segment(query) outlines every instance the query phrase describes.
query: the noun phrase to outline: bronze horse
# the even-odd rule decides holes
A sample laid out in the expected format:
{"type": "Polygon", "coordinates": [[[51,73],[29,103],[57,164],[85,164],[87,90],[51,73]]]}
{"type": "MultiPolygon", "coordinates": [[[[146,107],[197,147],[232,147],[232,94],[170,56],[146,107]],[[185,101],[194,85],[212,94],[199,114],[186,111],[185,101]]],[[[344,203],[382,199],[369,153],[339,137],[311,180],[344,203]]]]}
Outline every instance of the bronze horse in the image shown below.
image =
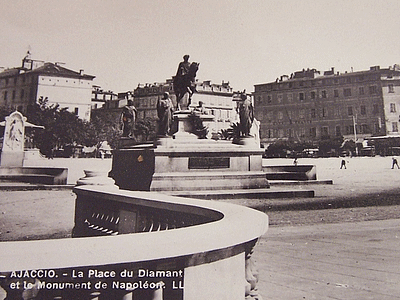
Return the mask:
{"type": "Polygon", "coordinates": [[[175,76],[173,80],[173,86],[176,97],[177,104],[176,109],[180,111],[180,102],[187,92],[188,94],[189,92],[188,102],[187,106],[189,106],[191,102],[191,98],[194,92],[196,92],[195,79],[199,66],[199,63],[195,62],[192,62],[189,68],[189,69],[188,73],[182,76],[175,76]]]}

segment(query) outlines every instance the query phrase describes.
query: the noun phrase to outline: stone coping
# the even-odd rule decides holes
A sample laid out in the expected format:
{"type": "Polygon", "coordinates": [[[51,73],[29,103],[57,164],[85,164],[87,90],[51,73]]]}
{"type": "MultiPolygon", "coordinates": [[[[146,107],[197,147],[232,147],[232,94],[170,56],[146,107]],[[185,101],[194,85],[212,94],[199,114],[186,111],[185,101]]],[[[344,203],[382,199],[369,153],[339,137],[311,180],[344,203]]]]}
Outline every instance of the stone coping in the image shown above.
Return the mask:
{"type": "Polygon", "coordinates": [[[268,215],[246,207],[220,202],[182,198],[151,192],[143,192],[119,190],[115,187],[93,186],[81,186],[74,188],[75,192],[83,195],[116,199],[120,201],[137,205],[152,206],[163,209],[167,208],[176,210],[177,208],[195,213],[207,214],[217,220],[206,224],[163,231],[98,237],[27,241],[0,242],[0,272],[7,272],[15,270],[48,269],[65,268],[81,266],[93,266],[139,262],[180,257],[206,253],[229,248],[249,242],[258,238],[265,233],[268,227],[268,215]]]}
{"type": "Polygon", "coordinates": [[[172,148],[157,148],[154,150],[157,155],[167,155],[171,156],[176,155],[189,157],[194,155],[211,156],[215,157],[218,156],[237,156],[260,155],[265,151],[261,149],[235,145],[233,145],[237,147],[230,147],[226,145],[222,145],[217,147],[203,147],[200,145],[196,146],[185,147],[184,149],[178,147],[176,148],[170,147],[172,148]]]}

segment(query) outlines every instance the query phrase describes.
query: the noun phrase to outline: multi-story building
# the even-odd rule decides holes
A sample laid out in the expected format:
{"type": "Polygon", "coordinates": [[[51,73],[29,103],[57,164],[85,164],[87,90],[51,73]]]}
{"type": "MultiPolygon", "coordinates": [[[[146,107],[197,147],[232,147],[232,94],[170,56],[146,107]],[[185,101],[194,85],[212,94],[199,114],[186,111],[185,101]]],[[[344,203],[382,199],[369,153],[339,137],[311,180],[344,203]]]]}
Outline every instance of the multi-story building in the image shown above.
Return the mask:
{"type": "Polygon", "coordinates": [[[23,113],[27,110],[29,106],[37,102],[40,98],[47,99],[49,104],[58,104],[63,108],[68,108],[69,111],[74,113],[80,118],[84,120],[90,120],[91,102],[93,76],[84,74],[82,69],[78,72],[65,68],[59,63],[46,62],[32,59],[27,55],[22,61],[22,66],[13,68],[7,69],[0,73],[0,106],[8,107],[16,109],[23,113]]]}
{"type": "MultiPolygon", "coordinates": [[[[222,84],[214,84],[209,81],[204,81],[202,82],[196,82],[196,88],[197,92],[193,94],[190,108],[194,108],[198,105],[199,101],[203,101],[203,107],[207,110],[209,114],[215,116],[215,125],[213,129],[215,131],[228,128],[232,122],[237,121],[236,104],[232,99],[234,93],[228,82],[222,82],[222,84]]],[[[157,113],[156,108],[158,99],[162,97],[164,92],[169,92],[174,105],[176,105],[176,98],[173,89],[172,79],[170,79],[163,83],[143,84],[139,84],[137,88],[134,91],[134,104],[138,111],[138,118],[144,118],[148,117],[153,118],[157,118],[157,113]]]]}
{"type": "Polygon", "coordinates": [[[256,85],[253,93],[256,118],[261,122],[260,127],[261,141],[266,144],[273,142],[279,139],[290,139],[308,141],[316,141],[324,138],[342,137],[360,142],[366,137],[377,136],[395,136],[399,134],[400,94],[400,67],[396,65],[383,70],[378,66],[371,67],[370,70],[344,73],[335,72],[333,68],[323,73],[311,68],[294,73],[290,76],[283,75],[274,82],[256,85]]]}
{"type": "Polygon", "coordinates": [[[106,106],[110,103],[112,103],[118,99],[118,94],[114,93],[114,92],[109,90],[107,91],[103,90],[100,86],[94,85],[93,84],[91,104],[92,103],[91,109],[96,109],[101,108],[105,106],[106,106]]]}

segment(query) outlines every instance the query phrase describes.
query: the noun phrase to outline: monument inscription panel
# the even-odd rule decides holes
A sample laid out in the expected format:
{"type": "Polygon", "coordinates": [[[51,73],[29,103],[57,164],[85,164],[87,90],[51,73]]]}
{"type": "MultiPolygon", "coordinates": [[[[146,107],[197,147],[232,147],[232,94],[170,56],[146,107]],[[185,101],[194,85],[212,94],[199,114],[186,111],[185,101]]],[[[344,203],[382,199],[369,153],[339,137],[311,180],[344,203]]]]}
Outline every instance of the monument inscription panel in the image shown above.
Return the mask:
{"type": "Polygon", "coordinates": [[[189,169],[216,169],[229,168],[230,166],[230,158],[228,157],[189,157],[189,169]]]}

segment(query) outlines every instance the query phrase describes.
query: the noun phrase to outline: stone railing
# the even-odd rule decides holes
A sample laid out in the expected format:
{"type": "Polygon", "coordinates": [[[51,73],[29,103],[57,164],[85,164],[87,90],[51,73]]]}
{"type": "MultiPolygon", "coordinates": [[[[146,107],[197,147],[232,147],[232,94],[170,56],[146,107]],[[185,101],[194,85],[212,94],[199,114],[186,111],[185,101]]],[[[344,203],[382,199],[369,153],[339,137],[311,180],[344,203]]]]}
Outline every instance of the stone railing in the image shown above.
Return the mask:
{"type": "Polygon", "coordinates": [[[104,186],[80,186],[73,189],[77,195],[76,205],[75,226],[73,232],[75,238],[51,240],[7,242],[0,243],[0,277],[1,285],[10,299],[148,299],[156,300],[169,299],[260,299],[256,289],[257,275],[250,257],[258,239],[268,229],[268,218],[265,214],[245,207],[219,202],[179,198],[155,193],[126,191],[104,186]]]}

